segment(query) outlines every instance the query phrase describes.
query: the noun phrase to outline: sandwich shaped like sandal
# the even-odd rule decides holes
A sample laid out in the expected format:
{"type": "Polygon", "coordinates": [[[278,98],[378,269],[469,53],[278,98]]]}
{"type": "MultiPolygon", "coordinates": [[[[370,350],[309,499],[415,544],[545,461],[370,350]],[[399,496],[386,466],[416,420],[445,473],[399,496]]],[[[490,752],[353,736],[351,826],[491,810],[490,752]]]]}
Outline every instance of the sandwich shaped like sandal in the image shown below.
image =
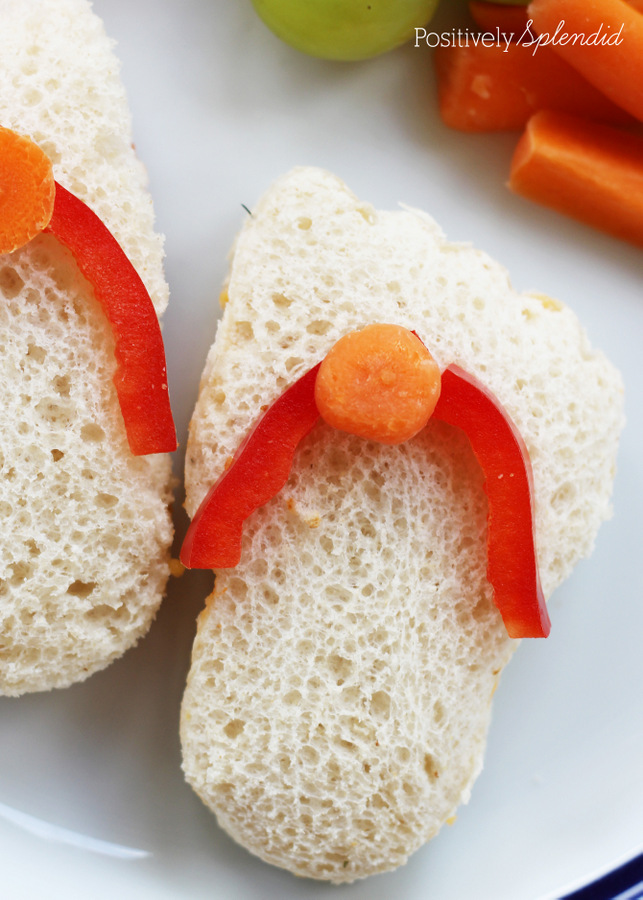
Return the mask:
{"type": "MultiPolygon", "coordinates": [[[[600,352],[592,349],[572,310],[543,295],[515,293],[502,267],[467,245],[449,244],[431,217],[409,209],[382,213],[357,199],[339,179],[319,169],[298,168],[276,182],[254,208],[238,236],[224,293],[224,312],[204,370],[186,456],[186,508],[195,521],[183,552],[187,564],[218,565],[213,593],[200,617],[182,709],[183,764],[187,779],[232,837],[263,859],[299,875],[342,883],[395,868],[434,835],[468,797],[482,763],[493,694],[502,670],[518,645],[502,619],[501,580],[508,575],[548,597],[592,547],[600,524],[609,514],[616,448],[623,418],[621,377],[600,352]],[[439,368],[442,394],[425,426],[397,445],[341,430],[315,391],[323,364],[339,340],[378,323],[416,333],[439,368]],[[496,482],[518,476],[517,468],[494,469],[480,457],[481,440],[488,452],[507,447],[501,432],[474,433],[467,420],[466,385],[520,435],[521,454],[534,474],[527,505],[498,499],[496,482]],[[290,463],[282,443],[258,442],[264,453],[247,451],[283,401],[302,383],[309,401],[292,409],[290,463]],[[525,522],[533,540],[532,569],[495,565],[525,522]],[[196,559],[196,554],[220,537],[232,556],[196,559]],[[210,501],[227,481],[229,489],[222,508],[210,501]],[[248,478],[240,477],[245,452],[248,478]]],[[[538,624],[532,633],[547,633],[546,611],[537,600],[538,624]]]]}
{"type": "Polygon", "coordinates": [[[105,667],[145,635],[161,602],[169,572],[171,473],[168,452],[176,448],[159,321],[167,302],[161,238],[154,232],[152,208],[144,171],[133,150],[128,108],[111,44],[87,0],[0,0],[0,73],[2,83],[15,86],[0,96],[0,377],[0,694],[13,695],[70,685],[105,667]]]}

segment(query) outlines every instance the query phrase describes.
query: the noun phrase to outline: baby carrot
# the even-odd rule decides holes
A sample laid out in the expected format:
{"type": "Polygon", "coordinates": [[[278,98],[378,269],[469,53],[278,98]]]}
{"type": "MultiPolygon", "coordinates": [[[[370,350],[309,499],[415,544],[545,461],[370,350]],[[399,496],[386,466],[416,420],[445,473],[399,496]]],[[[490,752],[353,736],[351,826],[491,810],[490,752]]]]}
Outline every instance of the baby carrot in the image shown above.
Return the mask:
{"type": "Polygon", "coordinates": [[[468,5],[470,14],[477,25],[486,32],[494,34],[499,30],[501,36],[517,41],[521,39],[529,41],[536,37],[528,28],[528,19],[525,6],[487,2],[487,0],[470,0],[468,5]]]}
{"type": "Polygon", "coordinates": [[[606,97],[548,47],[542,47],[535,52],[529,43],[492,44],[436,47],[435,55],[440,113],[445,124],[452,128],[469,132],[521,130],[534,112],[543,109],[553,109],[615,124],[627,124],[632,121],[630,116],[606,97]]]}
{"type": "Polygon", "coordinates": [[[603,125],[543,110],[531,119],[513,157],[509,185],[515,192],[637,245],[643,247],[643,137],[603,125]]]}
{"type": "Polygon", "coordinates": [[[624,0],[532,0],[526,12],[533,21],[533,27],[545,46],[545,39],[551,43],[551,48],[615,103],[643,122],[643,14],[624,0]]]}

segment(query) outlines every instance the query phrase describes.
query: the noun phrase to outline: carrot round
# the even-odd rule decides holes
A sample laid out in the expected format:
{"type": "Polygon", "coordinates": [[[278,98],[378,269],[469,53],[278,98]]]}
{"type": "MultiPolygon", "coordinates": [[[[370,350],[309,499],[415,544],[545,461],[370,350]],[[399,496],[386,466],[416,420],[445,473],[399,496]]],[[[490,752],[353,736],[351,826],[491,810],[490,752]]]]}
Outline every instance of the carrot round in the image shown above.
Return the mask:
{"type": "Polygon", "coordinates": [[[452,128],[468,132],[522,130],[533,113],[542,109],[553,109],[615,124],[627,124],[632,121],[629,115],[613,103],[548,47],[542,47],[535,52],[529,44],[502,42],[496,44],[456,45],[435,48],[435,55],[440,113],[445,124],[452,128]]]}
{"type": "Polygon", "coordinates": [[[526,11],[533,22],[533,27],[543,42],[548,41],[552,49],[616,104],[617,104],[643,122],[643,14],[624,0],[533,0],[526,11]]]}
{"type": "Polygon", "coordinates": [[[518,193],[622,239],[643,247],[643,137],[580,119],[543,110],[532,118],[516,149],[512,162],[509,186],[518,193]]]}
{"type": "Polygon", "coordinates": [[[440,369],[427,349],[417,336],[402,326],[386,324],[374,324],[345,335],[333,346],[320,366],[315,388],[315,400],[322,418],[331,426],[358,436],[386,444],[396,444],[410,439],[425,426],[440,396],[440,369]]]}
{"type": "Polygon", "coordinates": [[[54,203],[55,185],[51,162],[44,152],[31,140],[9,129],[0,126],[0,253],[10,253],[27,243],[46,227],[52,216],[54,203]]]}

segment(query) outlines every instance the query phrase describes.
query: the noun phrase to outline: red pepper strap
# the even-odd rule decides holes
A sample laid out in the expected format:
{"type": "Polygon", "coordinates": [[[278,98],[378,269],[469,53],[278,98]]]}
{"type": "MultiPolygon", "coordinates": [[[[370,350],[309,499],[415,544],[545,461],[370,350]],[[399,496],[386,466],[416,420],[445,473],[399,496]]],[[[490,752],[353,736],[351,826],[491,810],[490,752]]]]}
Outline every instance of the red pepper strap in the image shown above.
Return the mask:
{"type": "Polygon", "coordinates": [[[71,251],[81,272],[94,288],[96,297],[106,313],[114,334],[117,365],[114,380],[131,451],[135,456],[174,451],[178,445],[169,399],[165,353],[159,322],[150,297],[140,277],[116,240],[99,218],[89,207],[56,182],[56,189],[53,216],[45,230],[51,232],[71,251]]]}
{"type": "Polygon", "coordinates": [[[432,416],[462,429],[468,437],[485,477],[485,489],[489,504],[488,529],[488,579],[494,590],[494,598],[510,637],[546,637],[550,630],[550,622],[540,582],[534,541],[533,478],[527,449],[515,425],[494,396],[475,378],[456,365],[451,365],[443,372],[441,396],[432,416]]]}
{"type": "Polygon", "coordinates": [[[240,561],[243,522],[251,513],[274,497],[286,485],[291,469],[295,451],[300,442],[312,429],[320,417],[313,394],[319,363],[287,389],[266,411],[237,452],[231,464],[209,491],[192,520],[181,549],[180,559],[187,568],[226,568],[236,566],[240,561]]]}

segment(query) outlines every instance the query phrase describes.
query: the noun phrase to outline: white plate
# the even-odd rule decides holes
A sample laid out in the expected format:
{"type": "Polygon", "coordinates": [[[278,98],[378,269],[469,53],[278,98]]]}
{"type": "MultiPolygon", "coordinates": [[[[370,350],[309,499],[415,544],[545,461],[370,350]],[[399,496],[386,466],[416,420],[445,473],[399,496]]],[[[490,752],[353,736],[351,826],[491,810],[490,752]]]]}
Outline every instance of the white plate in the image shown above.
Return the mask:
{"type": "MultiPolygon", "coordinates": [[[[307,58],[279,43],[257,19],[248,0],[94,0],[117,44],[133,112],[137,148],[148,166],[160,228],[167,236],[167,273],[173,294],[165,325],[173,403],[183,446],[203,360],[213,335],[228,249],[244,213],[273,179],[296,164],[319,164],[336,172],[364,199],[386,208],[401,201],[430,210],[452,239],[471,241],[508,265],[516,288],[536,288],[559,297],[577,310],[589,333],[623,371],[627,388],[628,422],[619,459],[614,518],[601,529],[595,553],[551,600],[553,631],[547,642],[524,642],[505,675],[496,699],[486,766],[458,820],[399,871],[335,890],[332,897],[458,900],[540,900],[555,897],[643,849],[643,594],[641,527],[643,508],[643,411],[640,358],[643,335],[642,253],[511,195],[505,186],[515,135],[467,136],[446,130],[437,117],[429,53],[410,47],[361,65],[336,65],[307,58]]],[[[328,886],[295,879],[256,860],[231,842],[182,780],[177,732],[178,711],[196,617],[212,576],[194,572],[175,582],[149,637],[108,670],[66,691],[0,701],[0,896],[9,900],[133,898],[137,900],[327,897],[328,886]]],[[[465,13],[444,9],[434,28],[440,31],[465,13]]],[[[178,528],[182,535],[186,519],[177,511],[178,528]]]]}

